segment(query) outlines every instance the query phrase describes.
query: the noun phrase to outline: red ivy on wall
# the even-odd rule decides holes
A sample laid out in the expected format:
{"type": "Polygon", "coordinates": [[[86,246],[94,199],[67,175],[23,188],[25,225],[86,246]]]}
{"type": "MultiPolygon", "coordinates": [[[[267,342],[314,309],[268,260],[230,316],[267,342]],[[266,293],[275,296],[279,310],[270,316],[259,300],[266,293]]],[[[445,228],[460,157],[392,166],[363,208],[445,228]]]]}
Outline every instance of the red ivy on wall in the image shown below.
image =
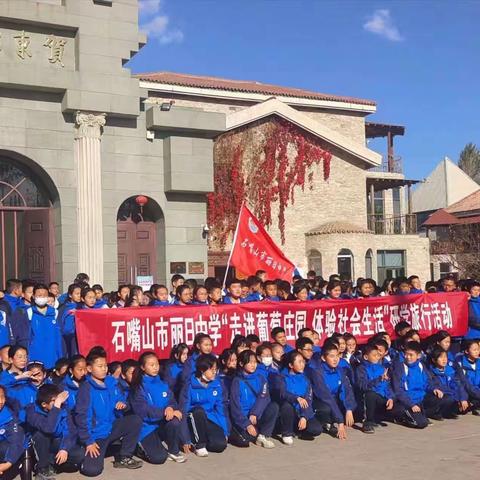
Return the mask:
{"type": "Polygon", "coordinates": [[[242,200],[247,200],[255,214],[266,227],[273,225],[272,206],[278,201],[278,227],[280,231],[282,244],[285,242],[285,211],[289,204],[294,204],[296,187],[301,187],[303,192],[306,182],[313,189],[313,166],[323,162],[323,176],[325,180],[329,179],[331,155],[323,146],[318,138],[283,119],[272,116],[223,135],[215,141],[214,192],[208,195],[208,223],[212,226],[215,239],[219,247],[223,249],[229,236],[235,229],[242,200]]]}

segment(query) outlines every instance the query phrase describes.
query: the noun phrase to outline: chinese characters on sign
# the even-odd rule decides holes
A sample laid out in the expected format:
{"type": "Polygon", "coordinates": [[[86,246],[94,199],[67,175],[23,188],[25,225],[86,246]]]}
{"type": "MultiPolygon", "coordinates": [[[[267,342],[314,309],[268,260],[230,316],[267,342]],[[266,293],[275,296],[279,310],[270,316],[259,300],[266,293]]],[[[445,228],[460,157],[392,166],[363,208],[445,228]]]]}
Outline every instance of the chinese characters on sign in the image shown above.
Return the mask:
{"type": "Polygon", "coordinates": [[[283,327],[288,341],[293,344],[300,329],[310,326],[320,334],[320,344],[335,332],[349,332],[356,336],[358,342],[363,343],[373,334],[384,331],[394,336],[394,326],[401,321],[408,321],[423,337],[439,330],[448,330],[453,336],[462,336],[466,331],[468,319],[468,308],[466,295],[462,293],[450,294],[422,294],[403,297],[384,297],[371,300],[320,301],[302,302],[258,302],[235,305],[211,306],[135,308],[87,311],[76,312],[77,335],[82,353],[87,352],[95,344],[105,345],[110,358],[120,360],[137,356],[147,350],[153,350],[162,358],[167,358],[172,347],[182,342],[192,345],[196,334],[202,332],[211,335],[215,352],[220,352],[229,346],[235,335],[257,334],[262,342],[270,340],[270,333],[273,328],[279,326],[283,327]]]}
{"type": "MultiPolygon", "coordinates": [[[[58,37],[52,34],[46,36],[42,46],[49,50],[46,58],[51,65],[57,64],[63,68],[65,67],[64,60],[65,52],[65,48],[68,42],[66,39],[58,37]]],[[[33,46],[31,36],[23,30],[12,36],[12,40],[16,57],[23,61],[33,57],[32,46],[33,46]]],[[[5,51],[9,42],[9,38],[4,32],[0,32],[0,54],[5,51]]]]}

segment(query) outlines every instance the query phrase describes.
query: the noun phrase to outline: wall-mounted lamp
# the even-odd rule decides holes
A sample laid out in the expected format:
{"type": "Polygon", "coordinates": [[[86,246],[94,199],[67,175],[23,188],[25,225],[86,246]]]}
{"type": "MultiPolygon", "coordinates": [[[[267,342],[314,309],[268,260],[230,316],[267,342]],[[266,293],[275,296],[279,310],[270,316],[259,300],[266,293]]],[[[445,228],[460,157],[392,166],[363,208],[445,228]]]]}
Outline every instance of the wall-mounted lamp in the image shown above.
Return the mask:
{"type": "Polygon", "coordinates": [[[209,234],[210,230],[208,225],[202,225],[202,238],[204,239],[208,239],[209,234]]]}

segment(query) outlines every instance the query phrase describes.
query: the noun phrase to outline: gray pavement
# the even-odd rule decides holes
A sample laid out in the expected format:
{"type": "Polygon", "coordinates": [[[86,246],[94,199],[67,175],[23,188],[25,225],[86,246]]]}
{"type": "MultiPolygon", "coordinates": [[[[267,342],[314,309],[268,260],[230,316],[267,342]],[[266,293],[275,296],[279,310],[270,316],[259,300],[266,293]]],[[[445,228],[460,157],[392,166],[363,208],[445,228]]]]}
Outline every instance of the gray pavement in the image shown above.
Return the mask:
{"type": "MultiPolygon", "coordinates": [[[[350,428],[348,440],[340,441],[323,434],[313,442],[297,440],[291,448],[276,442],[276,449],[268,450],[254,446],[244,449],[229,446],[223,454],[212,454],[207,458],[198,458],[191,454],[185,464],[176,464],[170,461],[160,466],[145,465],[142,469],[134,471],[112,469],[111,459],[106,459],[106,468],[101,478],[120,480],[180,479],[185,480],[291,480],[311,478],[316,479],[381,480],[459,480],[480,479],[480,418],[469,415],[458,420],[437,422],[421,432],[392,424],[378,429],[374,435],[366,435],[350,428]]],[[[63,474],[58,476],[59,480],[77,480],[86,478],[78,474],[63,474]]]]}

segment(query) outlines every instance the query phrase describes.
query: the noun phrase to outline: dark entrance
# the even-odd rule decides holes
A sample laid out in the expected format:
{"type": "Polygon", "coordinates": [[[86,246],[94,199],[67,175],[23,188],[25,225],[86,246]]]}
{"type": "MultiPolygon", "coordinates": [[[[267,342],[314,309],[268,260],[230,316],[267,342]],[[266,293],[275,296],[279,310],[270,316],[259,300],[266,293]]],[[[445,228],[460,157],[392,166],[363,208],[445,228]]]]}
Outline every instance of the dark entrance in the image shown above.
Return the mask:
{"type": "Polygon", "coordinates": [[[46,189],[41,182],[37,175],[21,164],[6,156],[0,155],[0,280],[3,286],[8,278],[27,278],[39,282],[47,282],[54,278],[54,245],[53,241],[52,204],[46,189]]]}

